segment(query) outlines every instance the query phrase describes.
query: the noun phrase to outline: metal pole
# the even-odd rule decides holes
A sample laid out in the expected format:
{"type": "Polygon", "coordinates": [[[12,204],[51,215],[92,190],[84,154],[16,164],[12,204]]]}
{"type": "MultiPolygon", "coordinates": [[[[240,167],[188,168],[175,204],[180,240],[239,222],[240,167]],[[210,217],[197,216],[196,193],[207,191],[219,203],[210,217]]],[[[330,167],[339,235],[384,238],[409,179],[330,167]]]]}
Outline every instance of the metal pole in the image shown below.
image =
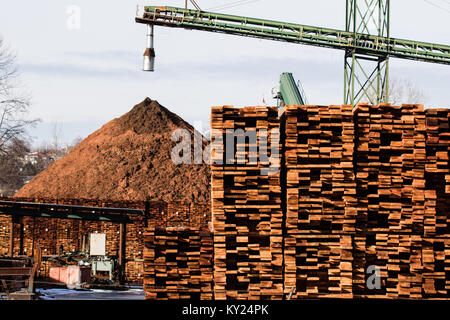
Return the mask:
{"type": "Polygon", "coordinates": [[[10,256],[13,257],[14,255],[14,216],[11,216],[10,229],[10,235],[9,252],[10,256]]]}
{"type": "Polygon", "coordinates": [[[378,35],[379,37],[383,36],[382,33],[383,26],[385,21],[386,20],[381,18],[384,16],[383,11],[383,2],[384,1],[380,0],[378,2],[378,35]]]}
{"type": "Polygon", "coordinates": [[[24,228],[23,217],[21,217],[20,220],[20,229],[19,234],[20,234],[19,251],[19,255],[23,255],[24,253],[24,228]]]}
{"type": "MultiPolygon", "coordinates": [[[[348,59],[350,50],[349,52],[348,48],[345,52],[344,61],[344,104],[348,104],[349,102],[349,94],[350,84],[349,79],[350,81],[348,66],[348,59]]],[[[346,15],[345,30],[350,33],[351,23],[351,19],[352,1],[354,0],[346,0],[346,15]]]]}
{"type": "Polygon", "coordinates": [[[144,71],[154,71],[155,54],[154,45],[154,25],[148,23],[147,28],[147,44],[146,49],[144,53],[143,70],[144,71]]]}
{"type": "Polygon", "coordinates": [[[349,31],[349,0],[347,0],[346,3],[346,19],[345,30],[348,31],[349,31]]]}
{"type": "Polygon", "coordinates": [[[389,95],[389,55],[385,63],[386,64],[385,67],[385,102],[388,103],[390,102],[389,95]]]}
{"type": "Polygon", "coordinates": [[[356,56],[355,58],[355,53],[353,50],[352,55],[352,60],[351,75],[351,104],[354,108],[355,104],[355,75],[356,69],[355,71],[356,66],[355,62],[356,56]]]}
{"type": "Polygon", "coordinates": [[[147,48],[153,48],[154,46],[154,33],[153,35],[154,26],[149,24],[147,30],[148,28],[147,39],[147,48]]]}
{"type": "MultiPolygon", "coordinates": [[[[385,69],[386,67],[385,73],[386,71],[385,82],[385,102],[389,102],[389,55],[387,57],[386,64],[385,69]]],[[[386,21],[387,19],[386,26],[386,37],[389,38],[390,38],[390,0],[387,0],[387,7],[386,12],[387,10],[387,14],[386,21]]]]}
{"type": "Polygon", "coordinates": [[[344,104],[348,104],[349,103],[348,96],[349,85],[348,80],[349,82],[348,69],[348,65],[347,67],[348,61],[348,53],[346,50],[344,60],[344,104]]]}
{"type": "Polygon", "coordinates": [[[122,265],[124,264],[125,248],[125,243],[126,241],[125,236],[125,232],[126,228],[125,223],[121,223],[120,225],[119,238],[119,265],[123,266],[122,265]]]}
{"type": "Polygon", "coordinates": [[[126,226],[125,222],[120,224],[119,237],[119,262],[120,276],[119,280],[121,284],[123,281],[125,273],[125,264],[126,244],[126,226]]]}

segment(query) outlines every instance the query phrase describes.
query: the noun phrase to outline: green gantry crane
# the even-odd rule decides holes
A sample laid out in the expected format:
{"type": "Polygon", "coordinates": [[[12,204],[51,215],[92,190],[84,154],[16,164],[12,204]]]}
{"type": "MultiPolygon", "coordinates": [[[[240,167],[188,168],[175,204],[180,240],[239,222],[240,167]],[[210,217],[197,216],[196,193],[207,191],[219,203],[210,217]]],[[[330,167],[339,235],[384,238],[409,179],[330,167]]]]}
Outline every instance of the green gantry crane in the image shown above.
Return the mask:
{"type": "Polygon", "coordinates": [[[153,25],[194,30],[198,30],[302,44],[335,49],[345,50],[344,95],[344,103],[355,105],[363,99],[373,104],[387,102],[388,97],[389,67],[389,57],[450,65],[450,46],[395,38],[390,38],[390,0],[346,0],[346,29],[342,30],[319,27],[218,13],[164,6],[145,6],[142,16],[136,17],[136,22],[149,25],[148,44],[144,60],[144,70],[153,71],[154,56],[153,41],[153,25]]]}
{"type": "Polygon", "coordinates": [[[303,105],[307,104],[306,96],[300,83],[300,82],[296,83],[292,73],[283,72],[280,77],[279,85],[272,90],[273,98],[276,98],[279,102],[281,106],[290,105],[303,105]]]}

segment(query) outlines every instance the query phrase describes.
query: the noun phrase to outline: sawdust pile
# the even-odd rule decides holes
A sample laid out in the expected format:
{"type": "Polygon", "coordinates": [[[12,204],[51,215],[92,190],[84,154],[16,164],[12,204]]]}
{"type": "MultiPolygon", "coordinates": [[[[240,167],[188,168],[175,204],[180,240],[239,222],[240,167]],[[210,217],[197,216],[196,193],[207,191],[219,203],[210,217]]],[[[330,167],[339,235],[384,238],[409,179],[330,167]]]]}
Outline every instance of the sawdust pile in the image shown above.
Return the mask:
{"type": "MultiPolygon", "coordinates": [[[[147,98],[123,116],[107,123],[100,129],[90,135],[65,157],[54,163],[24,186],[15,196],[20,197],[83,198],[118,200],[160,200],[168,202],[178,201],[201,202],[210,201],[210,170],[208,165],[189,164],[175,165],[171,159],[171,152],[176,143],[171,141],[172,131],[178,128],[186,129],[193,133],[195,129],[184,120],[155,101],[147,98]]],[[[203,147],[208,143],[204,138],[203,147]]]]}

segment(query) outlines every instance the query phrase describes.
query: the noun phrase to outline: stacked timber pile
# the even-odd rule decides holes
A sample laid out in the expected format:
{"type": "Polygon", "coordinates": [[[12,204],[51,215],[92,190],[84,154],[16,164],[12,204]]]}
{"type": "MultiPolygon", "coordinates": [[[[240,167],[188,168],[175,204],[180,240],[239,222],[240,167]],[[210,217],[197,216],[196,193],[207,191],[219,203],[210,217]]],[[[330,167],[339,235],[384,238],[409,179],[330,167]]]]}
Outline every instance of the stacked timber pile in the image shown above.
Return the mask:
{"type": "Polygon", "coordinates": [[[210,227],[209,222],[211,222],[211,203],[194,203],[196,204],[191,204],[190,208],[189,223],[189,227],[194,228],[206,229],[210,227]]]}
{"type": "Polygon", "coordinates": [[[422,253],[424,270],[422,283],[423,289],[423,296],[431,298],[447,296],[446,297],[450,296],[450,249],[450,140],[450,109],[428,109],[425,111],[426,117],[426,155],[427,159],[425,169],[426,184],[425,187],[425,213],[423,247],[422,253]]]}
{"type": "Polygon", "coordinates": [[[292,298],[339,297],[430,298],[449,298],[450,238],[449,234],[450,182],[449,150],[450,145],[449,110],[439,109],[424,110],[422,105],[393,106],[389,105],[372,106],[362,103],[352,111],[350,106],[286,106],[281,118],[281,127],[284,155],[282,177],[286,177],[286,185],[282,187],[286,197],[284,295],[294,292],[292,298]],[[371,265],[379,267],[381,282],[379,289],[368,286],[371,265]]]}
{"type": "Polygon", "coordinates": [[[356,186],[353,168],[354,130],[351,106],[287,106],[282,113],[282,130],[285,152],[284,174],[286,178],[286,230],[284,258],[285,262],[285,277],[284,290],[286,296],[295,291],[291,298],[312,297],[352,297],[352,236],[355,232],[356,224],[356,186]]]}
{"type": "Polygon", "coordinates": [[[374,270],[370,270],[370,266],[375,266],[379,268],[381,280],[379,288],[369,287],[367,281],[372,284],[375,283],[366,278],[364,284],[354,282],[354,290],[355,296],[362,297],[373,297],[418,299],[422,298],[422,277],[424,270],[424,266],[422,260],[422,237],[419,235],[415,235],[399,233],[370,233],[365,236],[358,237],[355,241],[364,251],[361,255],[355,254],[355,268],[362,266],[361,270],[356,271],[361,278],[364,278],[364,272],[371,271],[367,276],[368,277],[374,274],[374,270]],[[363,256],[362,260],[357,259],[363,256]]]}
{"type": "Polygon", "coordinates": [[[0,256],[4,255],[8,255],[9,248],[10,230],[11,217],[7,216],[0,216],[0,256]]]}
{"type": "MultiPolygon", "coordinates": [[[[211,218],[210,206],[205,203],[189,203],[184,202],[168,203],[157,201],[112,201],[88,199],[62,199],[40,198],[1,198],[2,201],[17,201],[100,207],[108,207],[134,209],[142,210],[145,215],[135,214],[126,214],[130,222],[126,227],[125,248],[126,256],[125,271],[126,279],[131,282],[141,282],[143,278],[143,264],[144,232],[148,226],[162,228],[173,226],[183,226],[206,229],[211,218]]],[[[24,217],[15,221],[14,242],[14,255],[22,254],[27,255],[33,255],[33,246],[40,245],[44,255],[58,255],[61,247],[63,253],[81,251],[88,246],[88,238],[90,233],[106,233],[106,252],[108,256],[119,257],[119,245],[120,227],[119,223],[60,219],[52,219],[40,217],[24,217]]],[[[11,216],[0,216],[0,255],[9,255],[9,248],[11,216]]],[[[46,277],[52,262],[46,262],[42,264],[41,274],[46,277]]]]}
{"type": "Polygon", "coordinates": [[[432,237],[424,237],[422,240],[422,255],[423,273],[421,274],[422,280],[422,298],[438,298],[440,299],[445,298],[450,299],[450,277],[449,273],[450,267],[450,238],[447,234],[446,236],[432,237]]]}
{"type": "Polygon", "coordinates": [[[279,124],[278,109],[271,107],[246,107],[241,109],[226,106],[212,108],[211,125],[213,139],[212,144],[212,208],[214,232],[214,289],[215,299],[281,299],[283,290],[282,275],[282,213],[281,204],[279,124]]]}
{"type": "Polygon", "coordinates": [[[300,233],[351,233],[355,231],[356,211],[355,213],[356,199],[355,180],[353,166],[354,131],[351,106],[286,106],[282,117],[286,124],[285,133],[285,158],[287,204],[286,225],[287,233],[295,234],[300,233]]]}
{"type": "Polygon", "coordinates": [[[359,231],[355,240],[359,249],[355,251],[354,273],[358,281],[354,281],[354,295],[377,295],[391,297],[415,297],[420,294],[421,282],[417,277],[420,273],[420,262],[415,257],[420,256],[420,242],[423,231],[424,211],[423,189],[425,185],[424,177],[425,155],[425,120],[423,107],[414,106],[368,105],[358,105],[355,109],[355,128],[356,132],[355,151],[357,180],[359,231]],[[371,264],[379,267],[384,281],[379,291],[367,288],[365,273],[371,264]]]}
{"type": "Polygon", "coordinates": [[[212,264],[213,256],[213,239],[211,233],[205,230],[189,228],[177,228],[161,229],[149,228],[144,236],[145,241],[144,258],[144,289],[146,293],[146,299],[156,299],[160,300],[173,299],[179,299],[212,300],[213,296],[213,268],[212,264]]]}
{"type": "Polygon", "coordinates": [[[400,106],[382,105],[378,106],[358,105],[355,110],[356,143],[355,147],[357,180],[358,208],[363,212],[358,216],[363,218],[367,232],[380,233],[398,232],[412,234],[423,234],[425,201],[424,197],[425,181],[424,171],[426,158],[426,151],[425,146],[426,136],[425,116],[423,106],[407,105],[400,106]]]}
{"type": "Polygon", "coordinates": [[[425,220],[425,235],[435,235],[439,236],[450,235],[450,168],[449,164],[450,150],[450,109],[426,109],[426,134],[427,138],[426,145],[426,156],[427,158],[425,171],[426,181],[425,192],[427,217],[431,217],[425,220]]]}
{"type": "Polygon", "coordinates": [[[447,228],[447,220],[439,218],[438,194],[443,198],[442,202],[448,204],[448,194],[444,194],[446,189],[445,172],[449,169],[448,156],[448,140],[438,138],[441,134],[444,138],[448,132],[448,113],[439,121],[438,111],[424,111],[423,106],[413,105],[392,106],[388,105],[373,106],[359,105],[355,110],[355,150],[357,179],[358,217],[363,217],[354,239],[354,275],[353,286],[354,294],[358,296],[398,298],[419,298],[448,297],[448,277],[444,271],[450,264],[446,257],[450,254],[447,237],[440,238],[439,231],[447,228]],[[379,290],[370,290],[365,282],[364,272],[372,265],[378,266],[381,272],[382,284],[379,290]]]}

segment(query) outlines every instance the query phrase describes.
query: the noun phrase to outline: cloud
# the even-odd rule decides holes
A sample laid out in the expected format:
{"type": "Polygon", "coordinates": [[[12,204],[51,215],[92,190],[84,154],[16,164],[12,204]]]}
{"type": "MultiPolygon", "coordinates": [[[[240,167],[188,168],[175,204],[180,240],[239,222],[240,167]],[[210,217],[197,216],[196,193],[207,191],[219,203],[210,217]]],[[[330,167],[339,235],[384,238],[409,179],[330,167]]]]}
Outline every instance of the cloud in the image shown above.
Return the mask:
{"type": "Polygon", "coordinates": [[[140,55],[133,51],[116,51],[113,50],[109,51],[66,51],[62,54],[68,58],[76,57],[80,58],[92,60],[109,61],[117,61],[121,62],[126,61],[132,63],[136,58],[140,56],[140,55]]]}
{"type": "Polygon", "coordinates": [[[108,68],[101,68],[93,66],[79,64],[61,63],[53,63],[47,64],[39,63],[25,63],[20,65],[21,70],[25,73],[35,74],[43,76],[81,77],[90,77],[88,78],[97,77],[111,77],[124,78],[136,77],[136,71],[129,68],[112,67],[108,68]]]}

